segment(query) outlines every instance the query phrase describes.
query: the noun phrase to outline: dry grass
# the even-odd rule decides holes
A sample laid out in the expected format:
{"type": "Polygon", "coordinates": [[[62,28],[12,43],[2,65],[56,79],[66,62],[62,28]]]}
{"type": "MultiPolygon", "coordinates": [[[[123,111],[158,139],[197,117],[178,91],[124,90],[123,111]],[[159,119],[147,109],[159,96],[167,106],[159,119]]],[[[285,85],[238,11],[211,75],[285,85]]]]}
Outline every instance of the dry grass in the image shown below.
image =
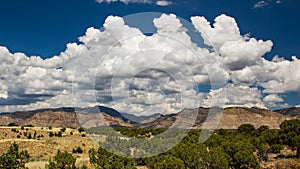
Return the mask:
{"type": "Polygon", "coordinates": [[[65,151],[72,153],[73,148],[77,148],[79,145],[83,150],[83,154],[73,154],[77,159],[76,164],[79,166],[85,164],[91,167],[89,163],[88,152],[90,149],[98,147],[96,143],[92,141],[89,137],[82,137],[82,133],[80,133],[75,129],[68,129],[64,132],[62,137],[52,137],[50,138],[48,133],[52,131],[53,133],[60,131],[61,128],[52,128],[51,130],[45,127],[44,128],[38,127],[27,127],[23,130],[19,127],[0,127],[0,154],[6,152],[9,146],[15,141],[19,145],[19,150],[27,150],[31,156],[30,161],[27,165],[30,169],[44,168],[46,163],[49,159],[54,157],[58,150],[65,151]],[[28,139],[25,135],[26,132],[28,137],[30,132],[32,137],[34,136],[34,132],[36,132],[36,138],[28,139]],[[43,135],[44,137],[37,138],[37,137],[43,135]],[[73,135],[69,134],[73,131],[73,135]],[[16,137],[20,134],[20,138],[16,137]],[[11,130],[17,130],[15,132],[11,130]]]}

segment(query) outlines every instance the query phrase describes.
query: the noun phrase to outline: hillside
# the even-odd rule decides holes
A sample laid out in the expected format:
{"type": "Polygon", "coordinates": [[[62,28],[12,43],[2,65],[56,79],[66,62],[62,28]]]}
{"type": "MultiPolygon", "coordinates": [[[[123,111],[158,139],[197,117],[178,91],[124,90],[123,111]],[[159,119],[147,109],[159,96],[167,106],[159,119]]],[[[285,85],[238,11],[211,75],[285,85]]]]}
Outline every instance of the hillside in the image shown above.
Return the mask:
{"type": "Polygon", "coordinates": [[[81,126],[81,122],[83,124],[88,123],[93,126],[104,125],[130,126],[131,126],[131,122],[114,109],[101,106],[86,108],[65,108],[47,109],[43,109],[39,110],[5,113],[0,114],[0,125],[7,125],[10,123],[15,123],[19,125],[30,125],[42,127],[44,126],[61,127],[77,128],[81,126]],[[100,123],[97,117],[99,114],[103,114],[106,124],[97,124],[100,123]],[[90,124],[94,121],[95,124],[90,124]]]}
{"type": "Polygon", "coordinates": [[[300,107],[290,107],[292,108],[287,108],[276,110],[274,111],[279,113],[281,114],[295,118],[296,118],[300,119],[300,107]]]}
{"type": "MultiPolygon", "coordinates": [[[[209,108],[189,109],[185,109],[179,112],[179,114],[184,114],[180,116],[185,119],[181,120],[184,122],[186,118],[186,123],[189,122],[190,118],[188,118],[198,111],[197,119],[193,128],[203,128],[204,126],[213,127],[217,125],[217,128],[230,129],[235,129],[239,126],[247,123],[252,124],[257,127],[264,125],[268,126],[271,128],[278,129],[281,122],[285,120],[293,118],[292,116],[281,114],[281,112],[275,112],[265,109],[253,108],[234,107],[226,108],[223,111],[219,109],[215,112],[209,113],[210,109],[209,108]],[[206,126],[203,124],[207,120],[206,126]],[[216,124],[218,121],[219,120],[218,124],[216,124]],[[209,119],[208,117],[209,114],[209,119]]],[[[165,128],[170,127],[173,123],[179,116],[175,114],[168,115],[162,116],[158,118],[152,122],[145,124],[144,127],[149,128],[165,128]]],[[[185,124],[181,124],[184,126],[185,124]]]]}
{"type": "Polygon", "coordinates": [[[111,108],[100,106],[85,108],[67,108],[45,109],[30,111],[22,111],[10,113],[4,113],[0,114],[0,125],[7,125],[10,123],[16,123],[20,125],[47,126],[76,128],[82,126],[88,128],[100,126],[121,126],[147,128],[168,128],[176,121],[174,120],[181,118],[179,123],[176,127],[186,126],[197,116],[193,128],[201,128],[209,126],[226,129],[234,129],[243,124],[247,123],[252,124],[256,127],[263,125],[269,126],[271,128],[279,128],[279,124],[283,121],[288,119],[300,117],[300,108],[290,108],[273,111],[265,109],[235,107],[225,108],[222,113],[221,109],[198,108],[192,109],[185,109],[175,114],[164,115],[156,114],[149,116],[135,116],[130,114],[122,113],[122,114],[111,108]],[[215,113],[209,113],[211,109],[215,113]]]}

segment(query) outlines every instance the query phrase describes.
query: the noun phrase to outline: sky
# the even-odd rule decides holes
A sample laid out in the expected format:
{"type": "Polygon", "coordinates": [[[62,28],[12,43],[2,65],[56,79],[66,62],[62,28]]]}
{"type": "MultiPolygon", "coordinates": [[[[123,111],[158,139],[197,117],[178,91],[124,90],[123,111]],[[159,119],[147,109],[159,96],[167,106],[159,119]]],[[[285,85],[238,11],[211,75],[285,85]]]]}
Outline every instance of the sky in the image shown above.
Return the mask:
{"type": "Polygon", "coordinates": [[[84,107],[98,104],[114,108],[122,112],[144,115],[155,113],[173,113],[183,108],[203,106],[252,106],[275,109],[300,105],[300,89],[299,80],[300,32],[300,18],[298,12],[300,2],[295,0],[251,0],[247,1],[233,0],[222,1],[214,0],[207,1],[201,0],[180,1],[176,0],[78,0],[68,1],[64,0],[24,1],[1,1],[0,10],[0,74],[0,112],[68,106],[84,107]]]}

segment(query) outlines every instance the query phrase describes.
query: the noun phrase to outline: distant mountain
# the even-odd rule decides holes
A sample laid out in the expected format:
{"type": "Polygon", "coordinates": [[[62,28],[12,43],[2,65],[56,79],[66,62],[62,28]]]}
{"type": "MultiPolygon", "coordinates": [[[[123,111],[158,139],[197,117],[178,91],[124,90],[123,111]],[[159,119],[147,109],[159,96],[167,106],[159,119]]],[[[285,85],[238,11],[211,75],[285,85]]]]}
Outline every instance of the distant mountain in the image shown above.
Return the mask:
{"type": "Polygon", "coordinates": [[[61,127],[67,127],[76,128],[80,126],[80,124],[77,118],[76,113],[72,112],[67,112],[62,109],[45,109],[41,110],[27,111],[22,111],[10,113],[4,113],[0,114],[0,125],[6,125],[10,123],[16,123],[19,125],[28,125],[39,126],[43,126],[48,127],[46,126],[61,127]]]}
{"type": "Polygon", "coordinates": [[[159,117],[163,116],[162,115],[158,113],[152,115],[146,116],[137,116],[133,114],[125,113],[121,113],[123,117],[124,117],[132,121],[132,122],[141,123],[147,123],[152,121],[158,118],[159,117]]]}
{"type": "Polygon", "coordinates": [[[0,125],[7,125],[10,123],[16,123],[20,125],[46,126],[61,127],[67,127],[76,128],[82,126],[87,128],[101,126],[121,126],[147,128],[167,128],[173,125],[176,120],[176,127],[180,128],[188,126],[187,124],[195,122],[192,128],[201,128],[218,126],[216,128],[231,129],[237,129],[240,125],[248,123],[258,127],[264,125],[268,126],[271,128],[279,128],[280,123],[285,120],[293,118],[297,118],[300,119],[300,108],[290,108],[273,111],[265,109],[255,108],[232,107],[223,109],[209,108],[184,109],[175,114],[164,115],[156,114],[149,116],[137,116],[126,113],[120,113],[114,109],[102,106],[94,106],[96,107],[82,108],[72,108],[66,107],[51,109],[42,109],[30,111],[21,111],[10,113],[0,113],[0,125]]]}
{"type": "MultiPolygon", "coordinates": [[[[9,113],[0,113],[0,125],[7,125],[10,123],[16,123],[19,125],[47,126],[60,127],[67,127],[76,128],[81,126],[89,120],[93,119],[94,120],[101,119],[95,116],[103,115],[106,123],[102,125],[113,125],[128,126],[132,126],[132,122],[124,117],[117,111],[111,108],[106,107],[102,106],[95,106],[97,107],[81,108],[74,108],[66,107],[50,109],[42,109],[30,111],[21,111],[9,113]]],[[[99,124],[95,124],[96,126],[99,124]]]]}
{"type": "Polygon", "coordinates": [[[248,124],[252,124],[256,127],[259,127],[263,125],[269,126],[271,128],[279,128],[280,123],[285,120],[292,118],[292,117],[276,112],[270,110],[257,108],[231,107],[230,108],[226,108],[222,111],[217,109],[210,113],[211,109],[207,108],[185,109],[176,114],[166,115],[160,117],[154,121],[146,124],[140,127],[153,128],[167,128],[171,126],[175,120],[179,118],[179,117],[178,114],[182,114],[180,118],[185,118],[181,120],[183,126],[192,120],[194,120],[189,117],[196,115],[194,114],[197,113],[197,117],[194,124],[193,128],[197,128],[214,127],[226,129],[237,129],[240,125],[248,123],[248,124]]]}
{"type": "Polygon", "coordinates": [[[290,108],[286,108],[278,110],[275,110],[275,112],[277,112],[281,114],[295,118],[296,118],[300,119],[300,107],[292,107],[290,108]]]}

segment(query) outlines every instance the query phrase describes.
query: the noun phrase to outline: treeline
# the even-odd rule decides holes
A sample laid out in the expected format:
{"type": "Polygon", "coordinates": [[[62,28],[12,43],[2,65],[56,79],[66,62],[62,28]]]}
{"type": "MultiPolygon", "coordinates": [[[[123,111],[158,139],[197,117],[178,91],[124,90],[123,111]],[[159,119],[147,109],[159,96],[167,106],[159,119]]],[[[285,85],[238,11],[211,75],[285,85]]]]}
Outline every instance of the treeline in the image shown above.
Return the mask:
{"type": "MultiPolygon", "coordinates": [[[[186,137],[170,150],[162,154],[156,156],[145,158],[131,158],[120,156],[110,152],[103,148],[93,149],[89,150],[90,163],[96,168],[102,169],[132,169],[138,166],[146,166],[151,169],[236,169],[261,168],[261,163],[269,160],[268,157],[269,153],[277,154],[277,158],[285,158],[294,159],[295,163],[291,163],[287,165],[281,166],[277,165],[276,168],[300,168],[300,154],[300,120],[286,120],[280,124],[280,130],[270,129],[266,126],[262,126],[256,129],[253,125],[249,124],[242,125],[236,130],[228,130],[220,129],[215,131],[210,138],[203,143],[198,142],[202,130],[191,130],[186,137]],[[285,156],[279,152],[285,148],[296,151],[293,155],[285,156]]],[[[56,155],[45,168],[52,169],[64,168],[67,169],[76,169],[75,163],[77,159],[67,152],[58,151],[56,155]]],[[[147,138],[153,135],[161,133],[164,130],[144,129],[119,128],[118,131],[129,136],[138,138],[143,137],[147,138]]],[[[22,151],[19,155],[15,155],[14,159],[21,158],[18,162],[25,163],[28,161],[29,157],[28,153],[22,151]]],[[[3,154],[0,159],[0,168],[8,164],[16,164],[12,162],[8,163],[4,163],[5,159],[12,156],[3,154]]],[[[16,146],[14,143],[7,153],[16,152],[16,146]]],[[[121,145],[127,146],[127,139],[120,139],[121,145]]],[[[87,166],[82,166],[79,168],[87,168],[87,166]]]]}

